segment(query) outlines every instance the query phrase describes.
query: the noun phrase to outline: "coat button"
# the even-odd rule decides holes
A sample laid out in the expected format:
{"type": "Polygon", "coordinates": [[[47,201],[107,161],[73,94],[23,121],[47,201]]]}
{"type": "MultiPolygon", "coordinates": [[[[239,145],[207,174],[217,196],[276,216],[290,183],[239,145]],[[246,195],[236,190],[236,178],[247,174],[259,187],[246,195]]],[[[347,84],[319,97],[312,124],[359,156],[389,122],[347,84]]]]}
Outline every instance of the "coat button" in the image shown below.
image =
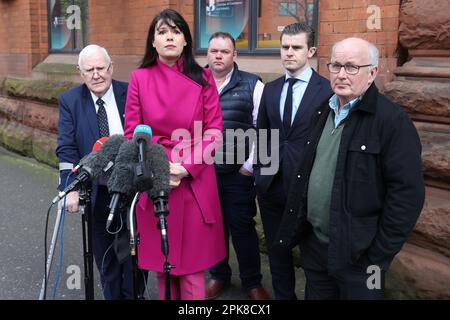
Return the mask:
{"type": "Polygon", "coordinates": [[[366,146],[364,145],[362,145],[361,148],[361,150],[364,150],[362,151],[366,150],[366,146]]]}

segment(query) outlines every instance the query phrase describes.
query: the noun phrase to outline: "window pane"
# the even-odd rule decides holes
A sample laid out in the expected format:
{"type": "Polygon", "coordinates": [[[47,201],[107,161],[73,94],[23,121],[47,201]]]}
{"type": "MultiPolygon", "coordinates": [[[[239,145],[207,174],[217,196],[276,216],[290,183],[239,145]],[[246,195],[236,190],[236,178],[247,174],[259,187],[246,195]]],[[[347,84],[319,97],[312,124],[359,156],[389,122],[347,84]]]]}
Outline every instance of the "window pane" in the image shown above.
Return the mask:
{"type": "Polygon", "coordinates": [[[214,32],[223,31],[230,33],[236,40],[236,47],[248,49],[248,34],[249,12],[249,0],[232,1],[226,0],[200,0],[200,17],[199,21],[200,31],[200,48],[205,49],[207,48],[209,38],[214,32]]]}
{"type": "Polygon", "coordinates": [[[84,45],[85,41],[84,34],[87,6],[87,0],[81,0],[73,1],[67,0],[49,0],[49,15],[50,39],[51,49],[53,50],[72,51],[81,49],[84,45]]]}
{"type": "Polygon", "coordinates": [[[77,5],[80,9],[80,15],[81,23],[78,27],[74,29],[74,48],[77,50],[81,50],[87,43],[86,36],[87,32],[86,28],[87,14],[87,0],[76,0],[75,2],[74,0],[76,7],[77,5]]]}
{"type": "Polygon", "coordinates": [[[279,5],[279,16],[288,16],[295,15],[297,11],[297,5],[296,3],[280,2],[279,5]]]}
{"type": "Polygon", "coordinates": [[[305,21],[310,25],[314,27],[315,23],[314,20],[315,6],[316,0],[279,1],[266,0],[262,0],[259,2],[261,7],[259,11],[260,13],[258,18],[257,45],[258,48],[279,48],[280,44],[279,38],[284,27],[289,24],[301,21],[305,21]]]}

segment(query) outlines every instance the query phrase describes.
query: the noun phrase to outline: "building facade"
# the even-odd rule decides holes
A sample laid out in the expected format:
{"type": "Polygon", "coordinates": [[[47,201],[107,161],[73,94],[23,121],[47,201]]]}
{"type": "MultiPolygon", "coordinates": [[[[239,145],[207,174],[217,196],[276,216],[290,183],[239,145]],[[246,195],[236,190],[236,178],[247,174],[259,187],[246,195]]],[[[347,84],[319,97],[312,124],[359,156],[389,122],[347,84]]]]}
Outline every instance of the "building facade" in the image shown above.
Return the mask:
{"type": "Polygon", "coordinates": [[[137,67],[144,53],[147,31],[153,16],[164,8],[171,8],[181,12],[190,25],[194,40],[196,57],[200,64],[205,64],[205,50],[210,33],[220,30],[230,32],[237,40],[239,69],[259,74],[265,82],[284,74],[279,55],[279,36],[284,26],[296,21],[307,21],[316,31],[317,54],[313,59],[313,67],[324,76],[328,77],[326,66],[330,59],[330,50],[334,42],[350,36],[362,37],[375,44],[380,50],[380,74],[376,81],[377,86],[408,111],[420,133],[423,146],[423,167],[427,188],[427,200],[419,221],[409,241],[396,258],[389,273],[389,286],[393,297],[412,298],[450,298],[450,32],[450,2],[446,0],[282,0],[278,1],[262,0],[136,0],[130,1],[103,0],[0,0],[0,144],[19,153],[30,156],[54,166],[58,165],[55,153],[57,126],[57,95],[81,81],[76,69],[78,51],[85,45],[95,43],[107,48],[114,62],[116,79],[128,81],[131,70],[137,67]]]}
{"type": "Polygon", "coordinates": [[[315,28],[318,51],[314,66],[326,76],[326,64],[329,59],[331,45],[337,40],[353,35],[362,36],[379,46],[381,55],[382,83],[391,80],[397,62],[396,55],[398,36],[399,0],[372,1],[364,0],[301,0],[293,1],[247,0],[232,1],[222,0],[169,1],[159,0],[112,1],[100,0],[93,1],[83,0],[0,0],[0,76],[32,78],[33,68],[43,62],[73,64],[76,53],[86,44],[95,43],[107,48],[112,56],[120,79],[127,81],[131,69],[136,67],[144,52],[147,31],[154,14],[165,8],[172,8],[182,13],[190,25],[194,39],[197,58],[202,64],[209,35],[218,30],[230,32],[237,40],[240,63],[245,70],[262,74],[263,79],[269,79],[283,72],[279,59],[279,39],[281,31],[285,25],[301,20],[306,21],[315,28]]]}

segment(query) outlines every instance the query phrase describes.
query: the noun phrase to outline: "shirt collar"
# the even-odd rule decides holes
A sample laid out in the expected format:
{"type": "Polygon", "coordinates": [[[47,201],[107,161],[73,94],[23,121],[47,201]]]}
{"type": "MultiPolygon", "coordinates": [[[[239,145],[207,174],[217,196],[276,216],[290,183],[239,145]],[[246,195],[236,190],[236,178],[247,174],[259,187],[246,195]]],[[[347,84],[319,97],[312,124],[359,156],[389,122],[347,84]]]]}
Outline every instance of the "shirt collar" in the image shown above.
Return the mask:
{"type": "Polygon", "coordinates": [[[234,69],[234,67],[233,67],[230,72],[226,75],[226,80],[225,81],[229,80],[231,77],[233,73],[234,69]]]}
{"type": "MultiPolygon", "coordinates": [[[[339,100],[336,94],[334,94],[329,100],[329,105],[331,109],[336,113],[334,114],[339,114],[339,100]]],[[[349,110],[353,108],[355,104],[361,100],[363,96],[359,96],[350,101],[342,107],[342,110],[349,110]]]]}
{"type": "MultiPolygon", "coordinates": [[[[310,81],[313,72],[311,67],[308,67],[301,73],[295,77],[295,78],[307,83],[310,81]]],[[[290,78],[292,78],[286,71],[285,77],[285,81],[286,81],[290,78]]]]}
{"type": "Polygon", "coordinates": [[[228,84],[231,80],[232,75],[234,70],[234,67],[233,67],[230,72],[226,75],[224,82],[222,84],[218,89],[219,94],[221,94],[223,90],[228,84]]]}
{"type": "MultiPolygon", "coordinates": [[[[110,102],[113,94],[114,94],[113,89],[113,85],[111,84],[109,88],[105,94],[101,97],[100,98],[106,103],[107,106],[109,100],[110,102]]],[[[94,103],[94,105],[99,98],[99,97],[98,97],[91,91],[90,91],[92,99],[93,99],[94,103]]]]}

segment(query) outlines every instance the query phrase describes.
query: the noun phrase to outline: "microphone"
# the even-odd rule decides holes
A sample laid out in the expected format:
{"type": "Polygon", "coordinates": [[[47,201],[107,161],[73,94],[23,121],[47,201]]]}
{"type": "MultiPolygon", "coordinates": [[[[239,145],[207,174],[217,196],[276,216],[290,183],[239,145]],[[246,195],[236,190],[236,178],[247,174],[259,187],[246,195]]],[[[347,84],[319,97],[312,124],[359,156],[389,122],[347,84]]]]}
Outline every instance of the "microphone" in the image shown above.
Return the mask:
{"type": "Polygon", "coordinates": [[[101,176],[107,177],[110,172],[110,170],[114,165],[113,161],[117,155],[120,147],[126,140],[122,135],[113,135],[104,142],[98,141],[97,142],[103,145],[97,152],[92,152],[81,160],[78,166],[81,168],[76,171],[80,171],[73,182],[62,191],[53,199],[52,204],[56,203],[81,184],[87,181],[90,181],[101,176]]]}
{"type": "Polygon", "coordinates": [[[133,133],[133,139],[137,144],[139,148],[139,162],[145,162],[145,160],[146,154],[145,156],[146,145],[149,144],[152,137],[152,131],[149,125],[138,125],[135,129],[133,133]]]}
{"type": "Polygon", "coordinates": [[[165,270],[176,267],[168,264],[169,246],[167,230],[167,223],[165,217],[167,217],[169,213],[168,203],[168,199],[170,188],[170,169],[168,160],[165,149],[162,145],[156,144],[151,144],[149,150],[149,164],[154,174],[153,184],[153,188],[147,191],[147,195],[152,199],[154,211],[154,215],[158,218],[158,227],[161,231],[161,248],[163,253],[166,258],[166,262],[164,266],[165,270]]]}
{"type": "Polygon", "coordinates": [[[147,161],[147,152],[152,136],[152,132],[151,128],[147,125],[138,125],[135,129],[133,135],[133,140],[138,146],[138,163],[135,168],[135,183],[137,191],[142,192],[152,188],[152,177],[151,172],[146,165],[147,161]]]}
{"type": "MultiPolygon", "coordinates": [[[[101,147],[104,143],[104,142],[108,140],[108,137],[102,137],[96,141],[93,146],[92,151],[93,152],[97,152],[101,147]]],[[[80,163],[71,170],[71,174],[76,174],[81,167],[83,162],[84,163],[85,162],[87,157],[91,156],[92,153],[86,155],[81,159],[80,163]]]]}
{"type": "Polygon", "coordinates": [[[109,206],[110,210],[105,227],[108,229],[111,224],[120,202],[128,200],[136,191],[136,187],[134,185],[134,165],[138,160],[138,150],[135,143],[132,141],[125,141],[121,146],[115,161],[115,165],[107,184],[109,193],[112,194],[111,201],[109,206]]]}
{"type": "Polygon", "coordinates": [[[148,192],[147,190],[147,195],[152,199],[154,208],[154,214],[158,216],[162,214],[166,216],[169,214],[168,207],[168,197],[170,189],[170,175],[169,162],[166,153],[165,149],[162,145],[156,144],[150,144],[148,152],[149,165],[152,169],[153,173],[153,186],[148,192]]]}

